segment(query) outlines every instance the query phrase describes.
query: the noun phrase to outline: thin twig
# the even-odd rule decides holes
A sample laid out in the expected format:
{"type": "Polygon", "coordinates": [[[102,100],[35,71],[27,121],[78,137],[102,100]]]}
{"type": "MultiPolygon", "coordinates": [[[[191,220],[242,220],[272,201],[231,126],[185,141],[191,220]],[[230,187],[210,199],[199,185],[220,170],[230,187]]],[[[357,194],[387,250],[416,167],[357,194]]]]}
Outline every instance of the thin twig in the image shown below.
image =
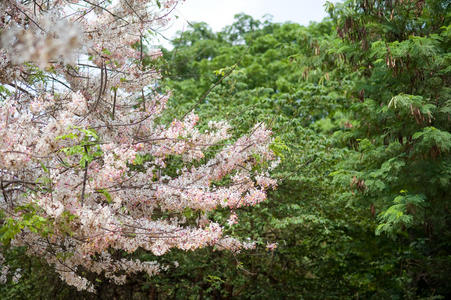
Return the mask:
{"type": "Polygon", "coordinates": [[[184,119],[189,113],[197,108],[201,103],[209,94],[214,88],[220,84],[221,84],[222,81],[230,75],[231,75],[238,65],[239,64],[235,64],[229,71],[212,85],[205,91],[192,107],[192,108],[183,115],[182,119],[184,119]]]}
{"type": "MultiPolygon", "coordinates": [[[[83,206],[85,195],[85,191],[87,179],[88,167],[88,163],[89,162],[85,161],[84,171],[83,182],[81,198],[81,205],[83,206]]],[[[87,146],[85,144],[84,149],[87,156],[88,153],[87,146]]]]}

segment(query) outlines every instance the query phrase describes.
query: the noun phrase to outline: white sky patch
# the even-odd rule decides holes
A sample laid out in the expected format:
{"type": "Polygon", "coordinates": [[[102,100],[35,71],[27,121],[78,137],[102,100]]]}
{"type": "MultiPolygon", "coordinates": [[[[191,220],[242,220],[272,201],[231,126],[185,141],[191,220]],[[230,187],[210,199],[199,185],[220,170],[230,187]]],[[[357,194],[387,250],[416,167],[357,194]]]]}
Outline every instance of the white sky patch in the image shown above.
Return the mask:
{"type": "MultiPolygon", "coordinates": [[[[273,16],[272,21],[281,23],[289,21],[303,25],[307,25],[313,21],[318,22],[327,16],[324,5],[327,0],[225,0],[187,0],[179,5],[172,16],[178,16],[178,20],[174,18],[169,27],[160,33],[168,39],[176,37],[177,31],[182,31],[188,29],[188,22],[206,22],[215,31],[219,31],[234,22],[234,14],[243,13],[250,15],[256,19],[261,19],[264,15],[268,14],[273,16]]],[[[160,41],[165,47],[169,47],[169,42],[160,37],[160,41]]],[[[336,0],[331,2],[339,2],[336,0]]]]}

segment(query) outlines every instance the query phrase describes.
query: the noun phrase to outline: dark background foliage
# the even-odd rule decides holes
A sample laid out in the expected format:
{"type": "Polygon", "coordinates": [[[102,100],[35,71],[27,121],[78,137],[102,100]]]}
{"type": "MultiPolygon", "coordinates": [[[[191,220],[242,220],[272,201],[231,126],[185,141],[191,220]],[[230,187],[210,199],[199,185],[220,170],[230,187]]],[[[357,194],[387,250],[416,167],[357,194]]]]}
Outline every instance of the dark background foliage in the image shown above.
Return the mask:
{"type": "MultiPolygon", "coordinates": [[[[257,122],[266,122],[274,130],[274,149],[283,161],[273,173],[280,183],[267,202],[238,212],[240,223],[228,229],[230,234],[257,240],[257,250],[235,253],[203,249],[191,253],[173,251],[159,260],[171,266],[178,261],[179,267],[171,267],[160,275],[149,279],[141,274],[124,286],[114,286],[98,278],[99,295],[77,294],[73,289],[53,284],[56,276],[37,260],[26,258],[20,248],[9,252],[8,261],[15,267],[28,263],[23,280],[0,287],[0,292],[5,298],[68,297],[141,299],[233,299],[287,299],[443,299],[451,297],[451,226],[450,222],[451,160],[450,18],[451,0],[355,0],[325,6],[331,17],[306,27],[291,23],[279,24],[241,14],[236,16],[234,23],[216,34],[204,23],[196,23],[174,40],[172,50],[164,50],[164,60],[157,62],[165,75],[161,88],[172,90],[171,108],[162,121],[183,116],[193,108],[203,121],[227,119],[233,125],[236,135],[246,132],[257,122]],[[266,242],[278,242],[278,248],[272,252],[265,248],[266,242]]],[[[228,212],[218,212],[208,217],[224,221],[228,212]]],[[[156,259],[142,252],[141,259],[156,259]]]]}

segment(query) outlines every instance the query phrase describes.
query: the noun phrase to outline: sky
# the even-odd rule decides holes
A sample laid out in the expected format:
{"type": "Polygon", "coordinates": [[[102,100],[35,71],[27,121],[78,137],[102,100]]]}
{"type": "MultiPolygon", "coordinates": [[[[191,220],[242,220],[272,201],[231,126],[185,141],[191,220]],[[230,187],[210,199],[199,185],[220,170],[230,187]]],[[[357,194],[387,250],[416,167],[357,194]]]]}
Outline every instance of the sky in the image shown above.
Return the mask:
{"type": "MultiPolygon", "coordinates": [[[[235,14],[244,12],[256,19],[261,19],[264,15],[269,14],[273,16],[272,22],[284,22],[289,21],[307,26],[312,21],[321,21],[326,15],[324,8],[325,0],[187,0],[178,6],[172,15],[178,16],[167,29],[161,32],[166,38],[170,39],[176,36],[176,32],[185,30],[188,26],[186,21],[193,22],[206,22],[215,31],[219,31],[226,26],[232,24],[234,19],[235,14]]],[[[164,46],[168,47],[168,42],[161,40],[164,46]]]]}

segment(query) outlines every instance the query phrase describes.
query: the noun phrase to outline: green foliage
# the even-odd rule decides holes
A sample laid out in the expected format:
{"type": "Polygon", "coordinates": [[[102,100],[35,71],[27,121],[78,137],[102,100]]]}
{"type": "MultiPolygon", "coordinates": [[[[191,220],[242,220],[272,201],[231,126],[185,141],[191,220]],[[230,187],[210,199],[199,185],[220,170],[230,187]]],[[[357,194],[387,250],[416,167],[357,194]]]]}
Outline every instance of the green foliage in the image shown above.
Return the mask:
{"type": "Polygon", "coordinates": [[[38,206],[31,204],[27,204],[29,205],[18,206],[15,212],[22,217],[18,219],[9,218],[3,219],[3,223],[0,229],[0,241],[3,245],[8,246],[13,238],[23,230],[29,230],[29,231],[41,234],[42,236],[46,236],[52,233],[53,229],[52,223],[47,219],[43,217],[38,214],[38,206]]]}
{"type": "MultiPolygon", "coordinates": [[[[97,134],[94,130],[90,129],[86,129],[75,126],[71,128],[75,130],[75,131],[65,135],[57,137],[57,139],[78,141],[80,142],[76,144],[68,147],[65,147],[59,150],[69,156],[77,155],[81,157],[79,163],[79,167],[84,168],[91,162],[96,158],[101,157],[102,153],[100,146],[96,143],[99,138],[97,134]]],[[[66,164],[68,163],[62,162],[66,164]]]]}
{"type": "Polygon", "coordinates": [[[350,150],[349,158],[338,165],[338,171],[334,175],[337,186],[350,186],[353,190],[352,199],[362,205],[372,205],[378,213],[376,234],[396,238],[393,246],[405,249],[399,257],[402,262],[401,270],[411,275],[408,283],[403,286],[403,295],[410,297],[441,295],[446,296],[450,294],[450,287],[445,278],[434,270],[439,265],[449,273],[451,269],[449,256],[442,252],[449,248],[450,226],[448,203],[450,195],[449,176],[445,169],[450,160],[450,145],[451,141],[449,115],[447,108],[450,95],[449,40],[450,1],[396,1],[392,2],[374,1],[349,1],[329,7],[339,35],[342,39],[330,52],[343,56],[346,63],[339,67],[356,79],[354,87],[347,92],[353,102],[348,111],[350,118],[355,120],[351,132],[335,134],[339,141],[350,150]]]}
{"type": "Polygon", "coordinates": [[[396,233],[401,233],[406,229],[413,226],[414,220],[412,213],[418,214],[418,208],[423,208],[426,204],[424,195],[400,195],[393,200],[394,204],[387,209],[378,216],[379,224],[376,229],[376,235],[379,235],[384,232],[391,236],[396,237],[396,233]]]}
{"type": "MultiPolygon", "coordinates": [[[[449,201],[451,188],[451,90],[450,83],[451,47],[450,2],[446,0],[385,1],[381,0],[349,0],[342,3],[326,3],[330,18],[306,27],[291,23],[279,24],[256,20],[244,14],[237,15],[233,24],[216,34],[204,23],[196,23],[174,40],[172,51],[163,50],[167,63],[162,65],[164,80],[159,88],[172,90],[171,108],[160,122],[182,117],[193,108],[203,122],[199,126],[204,129],[209,120],[229,119],[235,138],[249,131],[256,122],[264,122],[273,129],[274,139],[271,148],[282,161],[271,175],[279,180],[278,189],[270,193],[268,202],[238,211],[239,224],[226,228],[226,233],[239,237],[250,236],[258,245],[256,250],[238,253],[222,252],[205,248],[188,255],[182,251],[172,251],[161,260],[168,265],[180,264],[155,278],[137,276],[125,287],[117,287],[98,281],[102,297],[132,295],[138,299],[146,296],[180,299],[264,298],[347,299],[443,299],[451,296],[449,277],[451,273],[451,226],[449,201]],[[263,246],[274,241],[278,242],[278,248],[270,252],[263,246]]],[[[94,131],[75,128],[72,134],[60,138],[72,141],[73,145],[62,150],[69,155],[79,155],[81,168],[97,157],[99,149],[89,143],[97,139],[94,131]]],[[[184,163],[178,156],[168,157],[168,176],[184,163]]],[[[229,210],[207,215],[210,220],[225,221],[230,214],[229,210]]],[[[185,217],[194,223],[203,212],[185,210],[185,217]]],[[[131,168],[141,168],[150,157],[137,156],[131,168]]],[[[156,258],[143,252],[141,258],[151,260],[156,258]]],[[[11,224],[8,235],[15,232],[17,225],[11,224]]],[[[109,202],[111,197],[104,191],[99,191],[109,202]]]]}

